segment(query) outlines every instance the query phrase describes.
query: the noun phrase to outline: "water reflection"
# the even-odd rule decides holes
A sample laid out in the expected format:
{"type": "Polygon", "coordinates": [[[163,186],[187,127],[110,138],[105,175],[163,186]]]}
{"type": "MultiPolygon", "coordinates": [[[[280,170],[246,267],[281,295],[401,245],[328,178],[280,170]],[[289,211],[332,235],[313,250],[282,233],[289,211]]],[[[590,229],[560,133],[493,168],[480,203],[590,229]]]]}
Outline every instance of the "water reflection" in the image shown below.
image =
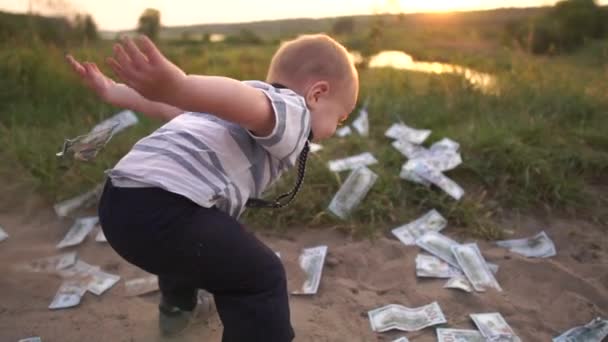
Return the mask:
{"type": "MultiPolygon", "coordinates": [[[[448,73],[461,75],[467,80],[476,88],[485,93],[497,94],[496,78],[490,74],[478,72],[468,68],[457,65],[434,62],[426,62],[416,61],[409,55],[400,51],[384,51],[370,57],[368,66],[371,68],[390,67],[399,69],[438,74],[448,73]]],[[[354,52],[352,55],[353,60],[357,62],[363,61],[360,53],[354,52]]]]}

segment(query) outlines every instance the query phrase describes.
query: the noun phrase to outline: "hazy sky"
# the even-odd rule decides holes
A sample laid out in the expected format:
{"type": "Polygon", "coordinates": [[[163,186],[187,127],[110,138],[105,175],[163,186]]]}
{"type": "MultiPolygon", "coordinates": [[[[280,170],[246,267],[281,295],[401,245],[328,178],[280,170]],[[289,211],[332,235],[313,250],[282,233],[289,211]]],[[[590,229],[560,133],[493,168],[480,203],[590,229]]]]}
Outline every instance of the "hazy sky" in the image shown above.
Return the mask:
{"type": "MultiPolygon", "coordinates": [[[[0,10],[8,10],[14,12],[26,12],[30,2],[35,12],[48,13],[49,7],[62,8],[70,7],[72,11],[86,12],[92,14],[99,27],[106,30],[128,29],[135,27],[138,18],[145,8],[155,8],[160,10],[162,24],[166,26],[184,25],[204,23],[235,22],[300,17],[309,17],[313,18],[357,14],[370,14],[376,12],[396,11],[409,12],[459,10],[482,9],[501,7],[517,7],[550,5],[554,4],[556,0],[218,0],[211,1],[199,0],[0,0],[0,10]]],[[[608,0],[603,0],[598,3],[608,4],[608,0]]]]}

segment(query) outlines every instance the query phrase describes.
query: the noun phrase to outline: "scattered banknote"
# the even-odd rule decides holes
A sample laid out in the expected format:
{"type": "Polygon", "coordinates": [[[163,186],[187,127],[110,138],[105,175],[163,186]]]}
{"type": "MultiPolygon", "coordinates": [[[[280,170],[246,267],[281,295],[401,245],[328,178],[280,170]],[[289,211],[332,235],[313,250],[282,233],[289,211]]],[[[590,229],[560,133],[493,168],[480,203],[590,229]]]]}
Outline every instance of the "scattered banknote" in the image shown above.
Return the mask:
{"type": "Polygon", "coordinates": [[[455,199],[458,200],[464,195],[464,190],[455,182],[444,175],[438,170],[433,167],[424,161],[417,160],[412,167],[415,173],[422,178],[434,184],[455,199]]]}
{"type": "Polygon", "coordinates": [[[513,342],[522,342],[512,329],[506,322],[500,313],[484,313],[482,314],[471,314],[470,316],[481,333],[488,341],[513,342]]]}
{"type": "MultiPolygon", "coordinates": [[[[453,169],[462,164],[462,159],[460,153],[450,150],[440,150],[434,151],[428,150],[430,151],[421,152],[417,154],[405,164],[414,164],[420,161],[427,163],[428,165],[441,172],[448,171],[453,169]]],[[[415,164],[410,167],[415,169],[415,164]]]]}
{"type": "Polygon", "coordinates": [[[428,305],[416,308],[409,308],[404,306],[392,304],[368,312],[369,317],[372,330],[376,332],[383,332],[395,329],[410,332],[417,331],[430,326],[446,323],[448,323],[438,303],[434,302],[428,305]]]}
{"type": "Polygon", "coordinates": [[[344,127],[337,129],[335,133],[337,137],[344,137],[348,136],[352,134],[352,129],[349,127],[351,126],[344,126],[344,127]]]}
{"type": "Polygon", "coordinates": [[[433,209],[414,221],[393,229],[392,232],[400,241],[406,245],[411,246],[416,245],[416,240],[427,232],[432,231],[438,232],[445,228],[447,221],[440,213],[433,209]]]}
{"type": "Polygon", "coordinates": [[[91,272],[92,280],[88,283],[87,290],[90,292],[98,296],[102,295],[106,291],[116,284],[120,280],[120,276],[107,273],[100,270],[95,271],[91,272]]]}
{"type": "Polygon", "coordinates": [[[328,247],[323,245],[318,247],[308,248],[303,250],[298,259],[299,264],[301,268],[306,274],[306,278],[301,288],[293,292],[293,294],[308,295],[316,294],[319,286],[328,247]]]}
{"type": "Polygon", "coordinates": [[[352,126],[358,134],[365,137],[369,136],[369,117],[368,112],[366,107],[363,107],[359,112],[359,116],[352,122],[352,126]]]}
{"type": "Polygon", "coordinates": [[[74,280],[67,280],[62,283],[53,300],[49,306],[49,309],[60,309],[72,307],[77,306],[80,302],[82,297],[87,289],[80,281],[74,280]]]}
{"type": "Polygon", "coordinates": [[[376,164],[378,161],[370,152],[366,152],[361,154],[342,159],[334,160],[328,162],[328,166],[331,172],[339,172],[356,169],[360,167],[376,164]]]}
{"type": "Polygon", "coordinates": [[[457,242],[437,232],[432,231],[425,234],[416,240],[416,244],[423,249],[431,254],[432,254],[447,262],[451,265],[459,269],[460,269],[460,265],[458,263],[452,252],[452,247],[460,245],[457,242]]]}
{"type": "Polygon", "coordinates": [[[441,150],[445,149],[458,152],[460,148],[460,144],[448,138],[443,138],[443,139],[431,145],[430,150],[433,151],[441,150]]]}
{"type": "Polygon", "coordinates": [[[599,342],[604,341],[605,338],[608,337],[608,320],[604,320],[598,317],[594,319],[590,322],[583,326],[573,327],[575,328],[570,329],[561,335],[557,337],[552,340],[554,342],[599,342]]]}
{"type": "Polygon", "coordinates": [[[63,248],[73,246],[80,244],[93,229],[98,222],[99,221],[98,217],[85,217],[77,219],[64,238],[57,244],[56,248],[63,248]]]}
{"type": "Polygon", "coordinates": [[[493,288],[499,291],[502,291],[502,289],[496,280],[493,274],[489,268],[476,243],[450,246],[453,254],[464,273],[476,291],[481,292],[485,291],[489,288],[493,288]]]}
{"type": "Polygon", "coordinates": [[[402,166],[400,174],[400,178],[429,187],[432,183],[417,174],[415,168],[416,164],[407,162],[402,166]]]}
{"type": "Polygon", "coordinates": [[[21,339],[17,342],[42,342],[41,338],[39,337],[31,337],[27,338],[21,339]]]}
{"type": "Polygon", "coordinates": [[[430,136],[431,132],[430,130],[422,129],[415,129],[408,126],[402,123],[396,123],[391,126],[385,133],[386,137],[398,140],[405,140],[415,144],[421,144],[430,136]]]}
{"type": "Polygon", "coordinates": [[[154,275],[129,280],[124,283],[126,296],[138,296],[149,293],[154,292],[159,290],[158,277],[154,275]]]}
{"type": "Polygon", "coordinates": [[[17,265],[16,268],[20,270],[32,272],[53,273],[57,272],[70,267],[74,265],[77,260],[77,256],[76,252],[70,252],[54,256],[37,259],[23,264],[17,265]]]}
{"type": "Polygon", "coordinates": [[[426,148],[420,145],[412,143],[406,140],[395,140],[392,144],[393,147],[402,154],[409,159],[413,159],[420,155],[421,155],[427,152],[426,148]]]}
{"type": "Polygon", "coordinates": [[[351,173],[335,195],[330,203],[328,208],[330,212],[343,219],[346,219],[354,208],[358,206],[374,184],[378,177],[374,172],[365,167],[361,167],[351,172],[351,173]]]}
{"type": "Polygon", "coordinates": [[[98,242],[107,242],[106,236],[105,235],[102,229],[99,229],[97,235],[96,233],[95,241],[98,242]]]}
{"type": "Polygon", "coordinates": [[[462,275],[461,271],[446,262],[434,256],[427,255],[423,254],[418,254],[416,258],[416,275],[419,277],[449,278],[451,278],[462,275]]]}
{"type": "Polygon", "coordinates": [[[393,342],[409,342],[409,339],[408,338],[404,336],[392,341],[393,342]]]}
{"type": "Polygon", "coordinates": [[[118,133],[123,130],[138,123],[138,119],[134,112],[128,110],[124,110],[120,112],[96,125],[91,132],[96,132],[104,130],[108,128],[113,128],[113,134],[118,133]]]}
{"type": "Polygon", "coordinates": [[[543,231],[532,237],[521,239],[497,241],[496,244],[501,247],[509,249],[510,251],[527,257],[544,258],[552,257],[556,255],[556,250],[553,242],[544,231],[543,231]]]}
{"type": "Polygon", "coordinates": [[[74,279],[76,278],[81,279],[92,280],[91,274],[96,271],[97,271],[101,268],[98,266],[91,265],[81,260],[79,260],[69,267],[59,270],[56,273],[60,275],[61,277],[70,279],[70,278],[74,279]]]}
{"type": "Polygon", "coordinates": [[[2,227],[0,225],[0,242],[5,240],[9,237],[8,235],[2,227]]]}
{"type": "Polygon", "coordinates": [[[312,143],[309,143],[310,152],[313,153],[319,152],[319,151],[323,149],[323,146],[319,144],[314,143],[310,142],[312,143]]]}
{"type": "Polygon", "coordinates": [[[103,189],[103,184],[99,184],[93,189],[85,193],[78,196],[61,202],[54,205],[54,209],[56,213],[59,217],[65,217],[75,210],[79,208],[84,208],[92,206],[97,203],[103,189]]]}
{"type": "Polygon", "coordinates": [[[111,139],[114,133],[114,127],[110,127],[94,132],[92,131],[84,135],[82,135],[72,139],[65,139],[62,150],[55,155],[59,157],[64,157],[68,155],[72,155],[74,159],[84,161],[92,161],[111,139]]]}
{"type": "Polygon", "coordinates": [[[475,330],[448,329],[440,328],[436,329],[437,337],[438,342],[486,342],[486,340],[481,333],[475,330]]]}
{"type": "Polygon", "coordinates": [[[457,274],[449,279],[443,287],[445,288],[458,289],[462,290],[469,293],[473,291],[471,284],[468,280],[465,275],[461,274],[457,274]]]}

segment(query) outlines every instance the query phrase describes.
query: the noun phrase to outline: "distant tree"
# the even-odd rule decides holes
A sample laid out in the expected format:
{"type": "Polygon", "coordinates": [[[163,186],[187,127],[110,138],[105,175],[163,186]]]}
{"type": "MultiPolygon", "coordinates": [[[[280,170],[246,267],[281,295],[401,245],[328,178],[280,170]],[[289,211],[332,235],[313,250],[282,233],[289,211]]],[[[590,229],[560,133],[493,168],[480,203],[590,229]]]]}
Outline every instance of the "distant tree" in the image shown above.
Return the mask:
{"type": "Polygon", "coordinates": [[[334,23],[332,27],[332,32],[337,35],[346,34],[352,34],[354,30],[354,19],[351,17],[341,17],[343,18],[338,18],[334,23]]]}
{"type": "Polygon", "coordinates": [[[143,12],[139,18],[137,32],[147,35],[151,40],[157,40],[159,35],[161,24],[161,12],[155,9],[148,8],[143,12]]]}
{"type": "Polygon", "coordinates": [[[241,29],[237,35],[231,35],[225,38],[225,43],[242,44],[255,44],[253,45],[261,44],[264,42],[262,38],[259,37],[256,33],[249,29],[241,29]]]}
{"type": "Polygon", "coordinates": [[[84,21],[83,30],[85,39],[89,41],[93,41],[98,40],[99,36],[97,26],[94,20],[91,15],[86,15],[84,21]]]}

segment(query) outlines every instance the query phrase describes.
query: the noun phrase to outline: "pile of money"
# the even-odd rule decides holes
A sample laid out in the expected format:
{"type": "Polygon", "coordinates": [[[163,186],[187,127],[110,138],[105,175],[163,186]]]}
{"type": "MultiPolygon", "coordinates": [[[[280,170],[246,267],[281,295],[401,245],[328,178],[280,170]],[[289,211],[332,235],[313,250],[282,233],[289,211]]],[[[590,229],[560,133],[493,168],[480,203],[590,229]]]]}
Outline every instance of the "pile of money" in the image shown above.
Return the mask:
{"type": "Polygon", "coordinates": [[[97,224],[99,220],[98,217],[86,217],[77,219],[66,235],[63,240],[58,243],[57,248],[63,248],[73,246],[80,244],[93,229],[97,224]]]}
{"type": "Polygon", "coordinates": [[[328,208],[330,212],[343,219],[346,219],[354,208],[358,206],[359,204],[367,194],[376,181],[378,177],[375,173],[364,166],[353,171],[346,180],[335,195],[328,208]]]}
{"type": "Polygon", "coordinates": [[[438,342],[484,342],[488,341],[477,331],[473,330],[447,329],[440,328],[436,329],[437,337],[438,342]]]}
{"type": "Polygon", "coordinates": [[[590,322],[583,326],[575,327],[567,331],[561,335],[553,339],[553,342],[571,342],[604,341],[605,338],[608,337],[608,320],[604,320],[598,317],[594,319],[590,322]]]}
{"type": "Polygon", "coordinates": [[[415,129],[408,126],[403,123],[396,123],[391,126],[385,133],[386,137],[398,140],[402,140],[407,141],[411,143],[420,145],[430,136],[431,132],[430,130],[422,129],[415,129]]]}
{"type": "Polygon", "coordinates": [[[293,292],[293,294],[304,295],[311,295],[317,293],[324,265],[328,247],[326,246],[319,246],[311,248],[307,248],[303,250],[298,259],[299,265],[306,275],[306,278],[301,288],[293,292]]]}
{"type": "Polygon", "coordinates": [[[438,232],[445,228],[447,224],[447,220],[437,211],[433,209],[414,221],[396,228],[391,231],[398,239],[406,245],[411,246],[415,245],[418,238],[430,231],[438,232]]]}
{"type": "Polygon", "coordinates": [[[159,290],[158,277],[154,275],[150,275],[150,276],[139,278],[129,280],[124,283],[126,296],[138,296],[149,293],[154,292],[159,290]]]}
{"type": "Polygon", "coordinates": [[[496,244],[501,247],[509,249],[510,251],[527,257],[540,258],[548,258],[556,255],[556,250],[553,242],[544,231],[543,231],[538,234],[529,238],[510,240],[497,241],[496,244]]]}
{"type": "Polygon", "coordinates": [[[0,242],[5,240],[9,237],[8,235],[2,227],[1,225],[0,228],[0,242]]]}
{"type": "Polygon", "coordinates": [[[378,161],[370,152],[366,152],[358,155],[353,156],[346,158],[336,160],[332,160],[328,162],[328,168],[333,172],[339,172],[357,169],[357,168],[372,165],[378,163],[378,161]]]}
{"type": "Polygon", "coordinates": [[[448,278],[452,278],[457,276],[461,276],[462,274],[458,269],[450,265],[446,262],[434,256],[427,255],[423,254],[419,254],[416,258],[416,275],[419,277],[448,278]]]}
{"type": "Polygon", "coordinates": [[[502,291],[502,289],[496,280],[493,274],[489,268],[478,247],[477,244],[464,244],[462,245],[455,245],[451,246],[452,252],[462,270],[473,287],[476,291],[481,292],[485,291],[489,288],[493,288],[499,291],[502,291]]]}
{"type": "Polygon", "coordinates": [[[408,332],[418,331],[427,327],[440,324],[448,323],[438,303],[434,302],[428,305],[416,308],[410,308],[395,304],[391,304],[368,312],[369,317],[372,330],[376,332],[383,332],[395,329],[408,332]]]}
{"type": "Polygon", "coordinates": [[[369,136],[369,120],[367,108],[364,106],[359,112],[359,116],[352,122],[352,126],[358,134],[365,137],[369,136]]]}
{"type": "Polygon", "coordinates": [[[82,208],[86,208],[92,206],[96,204],[100,196],[103,189],[104,184],[99,184],[93,189],[83,194],[78,196],[61,202],[54,205],[54,209],[56,214],[60,217],[65,217],[77,209],[82,208]]]}
{"type": "Polygon", "coordinates": [[[500,313],[483,313],[481,314],[471,314],[470,316],[481,333],[488,341],[521,342],[521,341],[504,319],[500,313]]]}

